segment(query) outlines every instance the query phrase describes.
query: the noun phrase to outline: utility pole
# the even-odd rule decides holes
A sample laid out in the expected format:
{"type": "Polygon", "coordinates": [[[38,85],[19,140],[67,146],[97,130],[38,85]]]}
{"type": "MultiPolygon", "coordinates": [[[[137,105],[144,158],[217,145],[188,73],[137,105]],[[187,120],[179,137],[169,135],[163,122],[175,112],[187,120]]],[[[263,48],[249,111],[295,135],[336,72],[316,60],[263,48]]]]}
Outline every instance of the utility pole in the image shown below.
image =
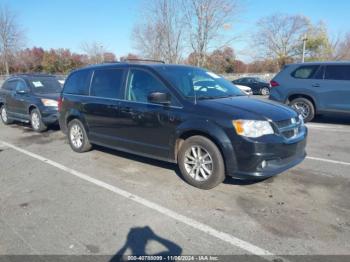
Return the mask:
{"type": "Polygon", "coordinates": [[[306,62],[305,61],[305,58],[306,44],[307,39],[308,40],[306,35],[305,35],[302,40],[303,42],[303,46],[302,59],[302,63],[306,62]]]}

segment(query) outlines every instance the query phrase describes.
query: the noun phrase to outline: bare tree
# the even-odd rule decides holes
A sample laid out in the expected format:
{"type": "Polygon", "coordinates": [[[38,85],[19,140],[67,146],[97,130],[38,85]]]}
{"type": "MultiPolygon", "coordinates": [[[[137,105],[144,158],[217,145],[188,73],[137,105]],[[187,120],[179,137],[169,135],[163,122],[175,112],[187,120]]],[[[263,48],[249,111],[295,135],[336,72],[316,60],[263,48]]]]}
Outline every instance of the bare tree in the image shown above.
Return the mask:
{"type": "Polygon", "coordinates": [[[189,41],[193,54],[196,54],[197,58],[197,66],[203,66],[206,62],[206,58],[209,48],[213,47],[213,44],[219,45],[223,40],[223,30],[230,29],[234,18],[237,14],[238,6],[238,2],[234,0],[183,0],[183,7],[185,15],[186,27],[189,41]]]}
{"type": "Polygon", "coordinates": [[[89,43],[85,42],[81,44],[81,48],[87,55],[89,59],[89,63],[94,64],[102,63],[104,60],[104,53],[107,53],[107,51],[101,43],[95,42],[89,43]]]}
{"type": "Polygon", "coordinates": [[[260,19],[257,24],[258,31],[253,36],[253,40],[256,46],[260,49],[259,51],[263,58],[272,58],[277,60],[280,67],[300,54],[300,45],[302,42],[302,38],[307,32],[309,30],[310,22],[307,17],[298,15],[284,15],[277,14],[260,19]]]}
{"type": "Polygon", "coordinates": [[[142,56],[154,59],[163,60],[169,63],[177,63],[182,59],[183,43],[183,13],[179,10],[180,4],[180,0],[154,0],[152,1],[148,1],[144,3],[142,18],[147,23],[138,24],[135,26],[132,37],[136,47],[142,54],[142,56]]]}
{"type": "Polygon", "coordinates": [[[350,60],[350,31],[349,34],[348,32],[344,38],[345,39],[339,40],[339,39],[333,44],[333,48],[334,52],[333,59],[338,60],[350,60]]]}
{"type": "Polygon", "coordinates": [[[0,52],[3,64],[5,68],[5,73],[9,75],[9,63],[11,58],[23,43],[24,39],[24,33],[20,27],[17,23],[17,18],[14,12],[6,6],[0,6],[0,52]]]}

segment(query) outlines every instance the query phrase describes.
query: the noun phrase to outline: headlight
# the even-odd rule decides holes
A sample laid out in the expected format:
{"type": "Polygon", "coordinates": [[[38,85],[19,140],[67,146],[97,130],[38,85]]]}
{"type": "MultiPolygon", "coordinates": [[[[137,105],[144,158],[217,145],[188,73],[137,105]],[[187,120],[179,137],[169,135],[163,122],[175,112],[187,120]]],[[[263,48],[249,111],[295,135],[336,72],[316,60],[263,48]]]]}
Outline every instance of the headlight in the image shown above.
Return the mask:
{"type": "Polygon", "coordinates": [[[41,100],[44,105],[44,106],[51,107],[56,107],[58,106],[58,102],[56,100],[48,99],[41,99],[41,100]]]}
{"type": "Polygon", "coordinates": [[[233,125],[237,133],[238,134],[242,136],[254,138],[260,137],[264,135],[273,134],[274,134],[274,132],[269,122],[268,121],[248,120],[233,120],[233,125]]]}

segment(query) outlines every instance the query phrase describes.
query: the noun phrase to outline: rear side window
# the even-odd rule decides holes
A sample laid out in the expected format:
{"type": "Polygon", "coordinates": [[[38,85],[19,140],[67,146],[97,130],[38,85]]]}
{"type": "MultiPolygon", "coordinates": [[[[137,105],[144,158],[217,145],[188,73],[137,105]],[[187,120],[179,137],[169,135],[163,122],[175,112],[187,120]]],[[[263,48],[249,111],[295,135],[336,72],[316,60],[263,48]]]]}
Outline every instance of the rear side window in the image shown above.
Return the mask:
{"type": "Polygon", "coordinates": [[[17,83],[17,81],[15,80],[8,80],[10,81],[6,81],[3,86],[2,88],[5,90],[9,90],[10,91],[15,90],[17,83]]]}
{"type": "Polygon", "coordinates": [[[314,65],[310,65],[312,66],[302,66],[296,69],[292,74],[292,75],[294,78],[303,79],[309,79],[313,78],[314,75],[319,67],[320,66],[314,65]]]}
{"type": "Polygon", "coordinates": [[[350,80],[350,66],[348,65],[331,65],[326,67],[325,78],[325,79],[332,80],[350,80]]]}
{"type": "Polygon", "coordinates": [[[64,88],[64,93],[70,94],[81,95],[88,95],[89,93],[89,87],[91,76],[91,71],[89,70],[82,70],[73,73],[69,76],[65,83],[64,88]]]}
{"type": "Polygon", "coordinates": [[[122,85],[123,81],[124,71],[123,69],[102,69],[94,71],[93,81],[92,79],[90,95],[93,96],[107,98],[119,98],[122,85]]]}

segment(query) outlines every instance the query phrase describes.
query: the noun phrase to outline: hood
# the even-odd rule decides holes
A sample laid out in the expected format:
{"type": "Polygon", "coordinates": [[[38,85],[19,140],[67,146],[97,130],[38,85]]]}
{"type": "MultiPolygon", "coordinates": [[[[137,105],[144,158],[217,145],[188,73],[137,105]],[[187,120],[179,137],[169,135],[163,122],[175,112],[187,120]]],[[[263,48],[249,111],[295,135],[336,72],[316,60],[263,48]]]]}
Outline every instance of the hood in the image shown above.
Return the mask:
{"type": "Polygon", "coordinates": [[[286,120],[297,116],[297,113],[292,109],[282,104],[268,100],[264,100],[253,98],[246,96],[236,96],[238,97],[224,98],[220,99],[202,100],[197,103],[212,110],[218,110],[224,113],[230,114],[233,117],[237,119],[239,118],[261,120],[268,120],[277,121],[286,120]]]}
{"type": "Polygon", "coordinates": [[[41,98],[56,100],[56,102],[59,98],[60,96],[60,93],[55,93],[41,94],[37,94],[39,93],[35,94],[36,97],[41,98]]]}

